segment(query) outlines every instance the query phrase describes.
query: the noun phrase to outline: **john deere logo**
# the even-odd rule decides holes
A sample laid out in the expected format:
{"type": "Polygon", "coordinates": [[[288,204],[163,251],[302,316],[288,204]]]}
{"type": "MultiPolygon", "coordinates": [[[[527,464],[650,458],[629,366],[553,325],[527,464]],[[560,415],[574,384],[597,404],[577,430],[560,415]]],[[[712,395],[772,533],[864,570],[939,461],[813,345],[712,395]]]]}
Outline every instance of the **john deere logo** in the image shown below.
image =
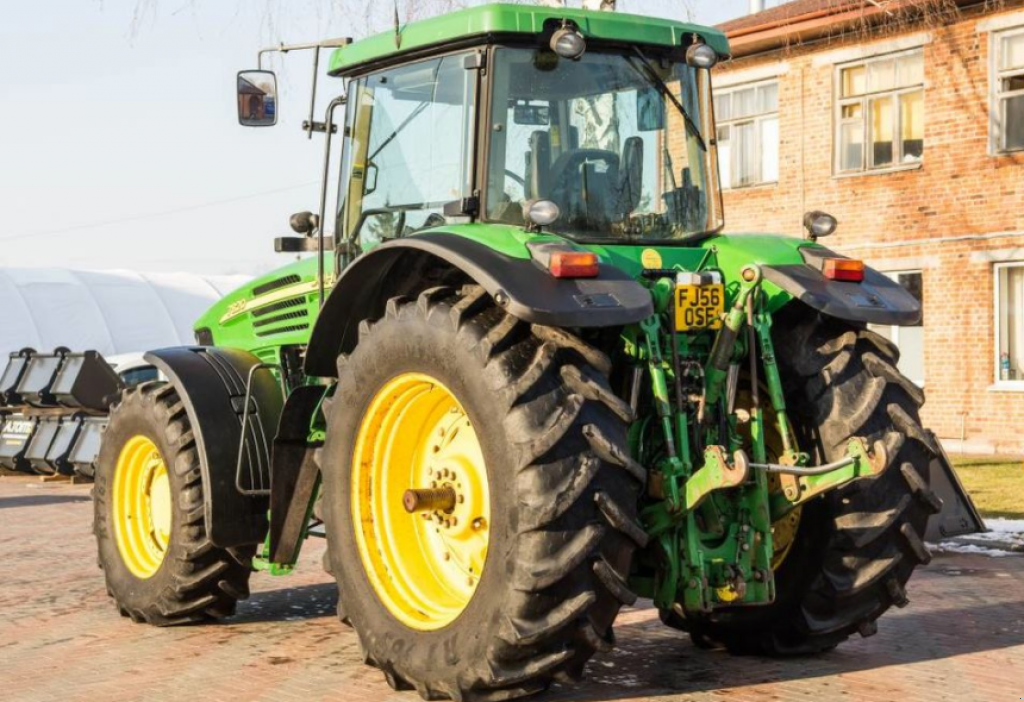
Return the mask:
{"type": "Polygon", "coordinates": [[[643,267],[649,269],[656,269],[662,267],[662,258],[659,252],[653,249],[646,249],[642,253],[641,260],[643,267]]]}

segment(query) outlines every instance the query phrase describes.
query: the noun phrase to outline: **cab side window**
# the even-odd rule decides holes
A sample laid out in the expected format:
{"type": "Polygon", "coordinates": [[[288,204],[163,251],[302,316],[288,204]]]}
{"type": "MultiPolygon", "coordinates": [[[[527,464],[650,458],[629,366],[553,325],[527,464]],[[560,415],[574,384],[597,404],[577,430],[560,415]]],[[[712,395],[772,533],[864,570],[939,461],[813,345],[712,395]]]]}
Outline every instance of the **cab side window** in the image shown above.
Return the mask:
{"type": "Polygon", "coordinates": [[[466,68],[465,53],[392,68],[360,78],[350,86],[349,113],[349,136],[344,163],[348,182],[343,176],[341,225],[348,238],[356,237],[363,252],[384,241],[445,223],[443,205],[467,197],[470,187],[476,72],[466,68]]]}

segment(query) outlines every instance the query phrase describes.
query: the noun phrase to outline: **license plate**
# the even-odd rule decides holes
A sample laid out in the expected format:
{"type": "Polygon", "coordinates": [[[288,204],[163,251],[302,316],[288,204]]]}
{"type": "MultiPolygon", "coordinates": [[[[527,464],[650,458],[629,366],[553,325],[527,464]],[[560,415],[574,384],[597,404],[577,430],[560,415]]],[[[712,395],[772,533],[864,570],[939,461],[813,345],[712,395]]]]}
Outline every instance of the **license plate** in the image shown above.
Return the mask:
{"type": "Polygon", "coordinates": [[[688,331],[702,329],[721,329],[725,303],[724,296],[724,288],[722,284],[711,284],[699,285],[686,284],[675,287],[675,322],[677,331],[688,331]]]}

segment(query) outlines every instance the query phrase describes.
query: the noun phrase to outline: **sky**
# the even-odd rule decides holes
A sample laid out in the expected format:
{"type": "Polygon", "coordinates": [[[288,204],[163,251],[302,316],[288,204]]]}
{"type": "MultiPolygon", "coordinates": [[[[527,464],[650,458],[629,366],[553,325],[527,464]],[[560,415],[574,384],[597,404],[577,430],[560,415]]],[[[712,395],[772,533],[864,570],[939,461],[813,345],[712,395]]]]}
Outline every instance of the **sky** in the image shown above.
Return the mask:
{"type": "MultiPolygon", "coordinates": [[[[236,71],[255,67],[257,49],[282,42],[295,43],[386,29],[390,17],[379,0],[363,0],[379,11],[369,16],[333,11],[329,0],[93,0],[56,0],[29,2],[0,0],[0,261],[0,267],[52,267],[257,274],[287,263],[287,255],[273,253],[273,237],[291,235],[287,220],[294,211],[316,210],[323,152],[321,134],[309,141],[299,127],[308,110],[311,55],[306,51],[270,61],[279,75],[279,122],[274,128],[244,128],[238,125],[234,97],[236,71]]],[[[744,14],[747,0],[619,0],[622,11],[714,24],[744,14]]],[[[340,87],[340,80],[322,77],[316,118],[340,87]]]]}

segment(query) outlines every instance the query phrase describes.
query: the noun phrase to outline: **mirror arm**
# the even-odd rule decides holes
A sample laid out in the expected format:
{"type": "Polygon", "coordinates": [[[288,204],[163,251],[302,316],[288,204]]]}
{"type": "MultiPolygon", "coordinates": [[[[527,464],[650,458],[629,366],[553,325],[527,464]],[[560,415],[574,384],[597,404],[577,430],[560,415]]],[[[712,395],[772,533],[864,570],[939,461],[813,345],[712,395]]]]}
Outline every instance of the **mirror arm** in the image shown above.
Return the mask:
{"type": "Polygon", "coordinates": [[[311,141],[314,131],[314,114],[317,89],[318,71],[320,52],[320,48],[318,45],[313,51],[312,83],[308,119],[303,125],[307,133],[307,138],[311,141]]]}
{"type": "Polygon", "coordinates": [[[326,212],[326,206],[328,186],[330,171],[330,160],[332,136],[335,131],[334,124],[334,110],[346,103],[347,97],[343,95],[334,98],[329,104],[326,110],[325,121],[326,130],[322,177],[320,194],[318,227],[316,231],[318,263],[318,282],[319,308],[323,307],[325,296],[325,275],[323,234],[326,212]]]}

